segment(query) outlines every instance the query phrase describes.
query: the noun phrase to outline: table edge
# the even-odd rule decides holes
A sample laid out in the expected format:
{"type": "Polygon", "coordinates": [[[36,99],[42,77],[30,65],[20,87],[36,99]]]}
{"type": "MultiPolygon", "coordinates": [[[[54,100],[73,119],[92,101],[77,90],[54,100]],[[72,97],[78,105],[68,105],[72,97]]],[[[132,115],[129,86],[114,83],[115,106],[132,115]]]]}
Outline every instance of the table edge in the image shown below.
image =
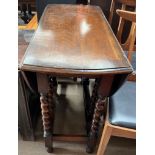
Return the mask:
{"type": "Polygon", "coordinates": [[[133,68],[131,67],[125,67],[106,69],[97,69],[99,70],[95,69],[96,70],[89,69],[91,70],[87,69],[86,70],[84,69],[77,69],[61,68],[44,67],[36,66],[31,66],[31,69],[29,65],[20,65],[20,70],[25,71],[36,72],[41,73],[48,74],[67,76],[91,76],[89,77],[96,76],[100,76],[106,74],[129,74],[133,72],[133,68]]]}

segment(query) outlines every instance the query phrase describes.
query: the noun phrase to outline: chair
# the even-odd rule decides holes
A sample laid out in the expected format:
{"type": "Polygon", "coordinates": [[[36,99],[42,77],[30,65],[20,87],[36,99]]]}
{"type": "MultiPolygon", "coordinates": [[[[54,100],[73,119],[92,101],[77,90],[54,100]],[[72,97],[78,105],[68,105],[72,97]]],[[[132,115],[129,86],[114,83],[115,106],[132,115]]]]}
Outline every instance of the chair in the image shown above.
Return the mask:
{"type": "MultiPolygon", "coordinates": [[[[112,21],[115,9],[115,4],[118,3],[122,4],[121,9],[122,10],[124,10],[125,11],[127,7],[127,6],[134,7],[135,9],[136,4],[136,0],[112,0],[111,4],[110,9],[109,19],[108,19],[110,26],[112,23],[112,21]]],[[[116,36],[121,45],[123,49],[123,50],[127,50],[129,47],[127,46],[131,43],[129,43],[131,37],[129,34],[128,38],[124,44],[122,44],[122,40],[121,38],[123,30],[124,25],[125,23],[125,19],[120,16],[118,28],[116,36]]],[[[130,21],[132,20],[128,19],[126,19],[130,21]]],[[[129,13],[132,14],[132,12],[129,13]]],[[[127,16],[129,16],[128,14],[127,16]]],[[[133,18],[135,18],[134,16],[133,18]]]]}
{"type": "MultiPolygon", "coordinates": [[[[103,130],[102,135],[97,153],[97,155],[103,155],[106,149],[106,147],[108,143],[111,136],[115,136],[122,137],[131,138],[135,139],[136,135],[136,82],[135,84],[136,77],[132,78],[128,76],[128,80],[110,99],[109,97],[107,108],[108,106],[107,110],[105,122],[103,130]],[[133,81],[128,81],[130,80],[132,80],[133,81]]],[[[128,53],[129,51],[128,58],[131,63],[131,59],[133,52],[134,54],[133,49],[136,35],[135,31],[136,25],[136,13],[122,10],[116,10],[117,14],[123,19],[127,20],[132,21],[132,24],[129,36],[130,36],[128,47],[128,53]]]]}
{"type": "Polygon", "coordinates": [[[135,44],[136,38],[136,14],[135,12],[123,11],[118,10],[116,11],[118,15],[122,18],[122,23],[121,21],[118,27],[117,37],[119,42],[120,43],[128,58],[131,63],[134,70],[132,78],[133,77],[135,76],[136,64],[136,48],[135,44]],[[119,38],[121,39],[122,31],[124,23],[124,20],[128,20],[128,21],[132,22],[131,27],[127,40],[122,45],[121,40],[119,40],[119,38]]]}
{"type": "Polygon", "coordinates": [[[108,20],[110,25],[112,24],[113,14],[114,16],[115,7],[116,3],[118,3],[122,4],[121,9],[123,11],[117,10],[116,12],[120,17],[118,26],[116,36],[121,46],[128,58],[131,63],[134,70],[133,74],[130,77],[131,80],[134,80],[136,75],[135,71],[136,69],[136,48],[135,44],[136,36],[136,23],[135,25],[136,20],[136,16],[135,12],[127,11],[126,12],[127,7],[132,7],[136,8],[136,0],[112,0],[110,9],[110,13],[109,18],[108,20]],[[127,39],[123,40],[125,42],[123,43],[122,44],[123,29],[125,26],[125,21],[132,22],[131,27],[129,32],[129,36],[128,34],[127,39]]]}

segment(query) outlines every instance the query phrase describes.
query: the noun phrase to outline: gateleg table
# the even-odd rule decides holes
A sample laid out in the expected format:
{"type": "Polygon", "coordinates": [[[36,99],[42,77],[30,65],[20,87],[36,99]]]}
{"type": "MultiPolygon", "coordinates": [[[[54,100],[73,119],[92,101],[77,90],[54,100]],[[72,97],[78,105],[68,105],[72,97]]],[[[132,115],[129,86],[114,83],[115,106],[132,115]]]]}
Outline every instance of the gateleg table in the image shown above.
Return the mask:
{"type": "Polygon", "coordinates": [[[105,17],[100,8],[96,6],[84,5],[51,4],[46,7],[39,23],[38,29],[36,30],[35,34],[28,47],[20,67],[22,71],[27,71],[36,72],[41,105],[44,130],[45,144],[49,152],[52,152],[52,138],[54,115],[54,104],[52,100],[52,96],[54,92],[54,82],[55,77],[70,77],[91,78],[95,78],[96,80],[91,99],[90,107],[88,107],[88,111],[93,111],[93,116],[87,144],[87,152],[92,152],[94,148],[98,133],[100,117],[103,113],[105,103],[107,98],[117,91],[123,83],[128,75],[132,72],[132,68],[113,33],[105,17]],[[92,104],[94,104],[95,108],[91,110],[92,104]]]}

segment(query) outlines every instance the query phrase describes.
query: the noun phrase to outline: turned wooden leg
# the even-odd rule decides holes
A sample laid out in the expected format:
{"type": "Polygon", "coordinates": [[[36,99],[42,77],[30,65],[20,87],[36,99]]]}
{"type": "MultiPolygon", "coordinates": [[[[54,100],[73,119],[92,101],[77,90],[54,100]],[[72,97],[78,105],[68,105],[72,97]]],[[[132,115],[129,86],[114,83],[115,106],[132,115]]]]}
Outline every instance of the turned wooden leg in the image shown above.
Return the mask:
{"type": "Polygon", "coordinates": [[[40,96],[41,94],[40,98],[41,106],[42,114],[43,126],[44,130],[45,146],[47,147],[47,151],[50,152],[52,152],[52,127],[50,114],[49,105],[47,97],[47,94],[45,94],[41,93],[40,96]]]}
{"type": "Polygon", "coordinates": [[[88,87],[87,83],[83,82],[83,88],[84,94],[83,92],[84,97],[83,95],[84,99],[85,114],[86,126],[87,136],[89,134],[90,128],[90,123],[91,123],[89,114],[90,102],[90,98],[89,85],[88,87]]]}
{"type": "Polygon", "coordinates": [[[48,95],[43,94],[41,93],[40,101],[41,103],[42,117],[43,123],[44,133],[45,143],[45,147],[47,147],[47,152],[51,153],[53,150],[53,141],[52,132],[53,124],[51,116],[52,116],[51,113],[50,106],[49,102],[48,95]]]}
{"type": "Polygon", "coordinates": [[[83,85],[89,85],[89,81],[90,83],[89,78],[82,78],[81,80],[83,81],[81,81],[83,85]]]}
{"type": "Polygon", "coordinates": [[[90,101],[89,107],[88,110],[88,124],[87,122],[88,126],[88,132],[90,132],[92,120],[95,106],[95,103],[97,99],[97,93],[99,82],[98,78],[97,80],[96,78],[95,82],[92,94],[90,101]]]}
{"type": "Polygon", "coordinates": [[[49,82],[48,93],[48,97],[49,109],[51,118],[52,128],[52,133],[53,131],[54,119],[54,115],[55,113],[54,114],[55,106],[53,100],[53,94],[54,94],[56,90],[54,89],[57,89],[53,87],[55,87],[55,85],[54,81],[50,78],[49,77],[49,82]]]}
{"type": "Polygon", "coordinates": [[[73,81],[76,82],[77,82],[77,77],[73,77],[73,81]]]}
{"type": "Polygon", "coordinates": [[[95,106],[93,118],[91,128],[91,130],[89,134],[87,145],[86,151],[87,153],[91,153],[93,152],[95,147],[98,134],[99,125],[100,121],[100,118],[103,113],[104,109],[104,105],[106,101],[106,97],[103,97],[99,96],[95,104],[95,106]]]}
{"type": "Polygon", "coordinates": [[[56,77],[52,77],[50,75],[49,79],[50,81],[50,86],[53,90],[53,93],[57,94],[57,89],[58,83],[56,77]]]}
{"type": "Polygon", "coordinates": [[[40,93],[41,97],[40,95],[41,108],[42,112],[42,116],[44,132],[45,143],[45,147],[47,147],[47,150],[50,154],[53,150],[53,139],[52,135],[53,131],[54,117],[54,106],[52,98],[53,94],[53,84],[51,80],[49,80],[49,87],[47,93],[40,93]]]}
{"type": "Polygon", "coordinates": [[[99,82],[98,78],[97,80],[96,78],[95,82],[92,94],[91,99],[90,103],[91,101],[90,109],[90,115],[94,116],[93,115],[94,110],[96,99],[97,101],[97,93],[99,82]]]}
{"type": "MultiPolygon", "coordinates": [[[[105,104],[106,106],[106,100],[107,102],[106,98],[110,96],[112,91],[112,86],[114,78],[114,75],[108,74],[96,80],[98,81],[97,84],[98,85],[97,88],[97,92],[94,93],[98,95],[94,95],[94,97],[98,96],[97,99],[96,103],[95,101],[95,106],[94,111],[93,118],[90,131],[89,134],[87,145],[86,151],[89,153],[91,153],[93,152],[95,147],[98,134],[99,126],[100,119],[101,115],[104,115],[104,111],[106,107],[105,104]]],[[[96,101],[96,98],[95,99],[96,101]]]]}

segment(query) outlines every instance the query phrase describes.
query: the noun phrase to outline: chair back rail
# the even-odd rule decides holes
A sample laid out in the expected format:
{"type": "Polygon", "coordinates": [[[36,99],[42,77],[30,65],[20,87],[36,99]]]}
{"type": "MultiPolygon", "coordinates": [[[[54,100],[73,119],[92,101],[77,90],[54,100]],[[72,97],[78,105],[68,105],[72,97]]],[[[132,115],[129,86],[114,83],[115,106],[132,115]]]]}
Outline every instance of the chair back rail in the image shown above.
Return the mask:
{"type": "MultiPolygon", "coordinates": [[[[129,35],[125,43],[120,45],[122,46],[123,50],[128,51],[127,56],[129,61],[132,62],[132,56],[133,54],[136,50],[135,42],[136,38],[136,12],[133,12],[121,10],[117,9],[119,10],[116,10],[116,12],[124,21],[127,20],[132,22],[131,28],[129,34],[129,35]]],[[[136,79],[136,75],[135,70],[134,73],[127,79],[130,80],[135,81],[136,79]]],[[[122,31],[122,24],[121,22],[118,28],[118,35],[119,33],[121,37],[122,33],[123,32],[119,32],[122,31]]]]}
{"type": "MultiPolygon", "coordinates": [[[[126,7],[129,6],[135,7],[136,5],[136,0],[112,0],[110,9],[110,13],[108,21],[109,21],[110,25],[112,24],[112,21],[115,9],[115,4],[117,3],[121,3],[122,5],[121,10],[126,10],[126,7]]],[[[123,29],[125,22],[123,18],[123,17],[120,16],[118,28],[119,28],[119,32],[118,30],[116,37],[117,36],[118,41],[121,42],[121,37],[123,30],[123,29]]]]}
{"type": "Polygon", "coordinates": [[[110,25],[112,22],[113,15],[115,7],[115,3],[118,2],[116,3],[121,3],[122,4],[122,8],[120,9],[125,10],[126,8],[126,6],[131,6],[135,7],[136,5],[136,0],[112,0],[111,3],[110,11],[109,20],[110,25]]]}
{"type": "Polygon", "coordinates": [[[132,55],[135,50],[135,46],[136,32],[136,13],[134,12],[127,11],[121,10],[117,9],[119,10],[116,10],[116,13],[122,18],[123,24],[121,21],[118,27],[118,29],[117,38],[121,38],[122,34],[122,30],[124,25],[124,21],[127,20],[132,22],[131,28],[129,34],[129,35],[125,43],[123,44],[122,44],[120,39],[119,42],[120,42],[123,49],[123,50],[128,51],[128,58],[131,63],[132,57],[132,55]]]}

